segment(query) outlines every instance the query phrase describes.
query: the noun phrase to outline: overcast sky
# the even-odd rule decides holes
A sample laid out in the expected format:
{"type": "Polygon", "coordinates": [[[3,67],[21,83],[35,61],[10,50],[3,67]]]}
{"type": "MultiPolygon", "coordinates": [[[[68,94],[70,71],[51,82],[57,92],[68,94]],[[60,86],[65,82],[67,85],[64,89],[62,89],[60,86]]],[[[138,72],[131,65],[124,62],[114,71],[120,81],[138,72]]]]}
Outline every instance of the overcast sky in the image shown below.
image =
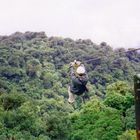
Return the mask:
{"type": "Polygon", "coordinates": [[[73,39],[91,39],[95,43],[99,43],[103,41],[107,42],[107,43],[113,47],[135,47],[140,46],[140,0],[0,0],[0,35],[9,35],[17,31],[21,32],[32,31],[38,32],[39,31],[44,31],[48,37],[53,36],[57,36],[65,38],[65,37],[69,37],[73,39]]]}

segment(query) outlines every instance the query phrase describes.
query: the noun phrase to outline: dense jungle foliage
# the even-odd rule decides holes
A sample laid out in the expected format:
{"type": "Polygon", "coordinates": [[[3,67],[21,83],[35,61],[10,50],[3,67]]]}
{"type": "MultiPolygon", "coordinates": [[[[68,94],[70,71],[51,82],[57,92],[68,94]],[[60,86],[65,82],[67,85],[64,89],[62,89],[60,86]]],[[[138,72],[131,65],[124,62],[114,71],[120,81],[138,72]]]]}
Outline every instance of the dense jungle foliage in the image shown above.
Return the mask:
{"type": "Polygon", "coordinates": [[[114,49],[105,42],[102,42],[99,46],[88,39],[84,40],[81,39],[77,40],[73,40],[69,38],[53,37],[47,37],[44,32],[27,32],[23,33],[17,32],[9,36],[0,36],[0,140],[127,140],[136,140],[135,129],[134,100],[133,85],[133,76],[140,71],[140,53],[137,51],[127,51],[123,48],[114,49]],[[79,96],[75,104],[76,108],[75,108],[67,102],[68,95],[67,88],[70,81],[69,76],[69,63],[75,59],[81,61],[85,64],[90,80],[88,84],[90,100],[83,104],[82,104],[79,96]]]}

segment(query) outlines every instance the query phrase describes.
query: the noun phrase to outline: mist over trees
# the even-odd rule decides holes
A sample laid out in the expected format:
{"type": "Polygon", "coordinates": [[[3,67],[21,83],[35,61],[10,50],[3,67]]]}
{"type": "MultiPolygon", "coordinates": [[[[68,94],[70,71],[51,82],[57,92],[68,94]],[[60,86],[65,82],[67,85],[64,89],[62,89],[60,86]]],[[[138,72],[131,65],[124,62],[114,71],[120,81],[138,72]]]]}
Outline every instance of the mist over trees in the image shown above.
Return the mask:
{"type": "Polygon", "coordinates": [[[127,51],[134,49],[132,48],[127,49],[121,48],[114,49],[105,42],[104,41],[99,44],[96,44],[89,39],[81,40],[83,39],[74,40],[70,38],[54,37],[47,37],[44,32],[27,32],[23,33],[17,32],[9,36],[0,36],[0,139],[3,140],[78,140],[124,140],[128,139],[132,140],[136,140],[135,131],[134,102],[133,81],[133,77],[135,74],[140,72],[140,53],[137,51],[127,51]],[[68,96],[67,89],[70,80],[69,77],[69,63],[75,59],[81,61],[85,64],[90,80],[88,84],[89,93],[91,100],[84,104],[81,103],[79,98],[77,98],[77,107],[75,110],[67,101],[68,96]]]}

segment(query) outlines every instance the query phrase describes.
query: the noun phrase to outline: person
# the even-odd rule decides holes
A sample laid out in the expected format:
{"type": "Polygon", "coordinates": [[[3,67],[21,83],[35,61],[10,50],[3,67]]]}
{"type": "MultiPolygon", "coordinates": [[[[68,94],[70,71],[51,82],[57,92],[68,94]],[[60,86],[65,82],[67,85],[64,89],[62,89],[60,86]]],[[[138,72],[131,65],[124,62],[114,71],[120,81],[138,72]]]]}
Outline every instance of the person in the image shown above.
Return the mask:
{"type": "Polygon", "coordinates": [[[76,61],[70,63],[70,74],[71,82],[68,88],[68,94],[69,96],[68,101],[69,103],[73,103],[75,102],[76,96],[81,96],[81,94],[83,98],[83,102],[85,102],[85,99],[89,99],[88,92],[88,90],[86,86],[88,82],[88,75],[85,68],[84,64],[83,64],[79,61],[74,60],[76,61]]]}

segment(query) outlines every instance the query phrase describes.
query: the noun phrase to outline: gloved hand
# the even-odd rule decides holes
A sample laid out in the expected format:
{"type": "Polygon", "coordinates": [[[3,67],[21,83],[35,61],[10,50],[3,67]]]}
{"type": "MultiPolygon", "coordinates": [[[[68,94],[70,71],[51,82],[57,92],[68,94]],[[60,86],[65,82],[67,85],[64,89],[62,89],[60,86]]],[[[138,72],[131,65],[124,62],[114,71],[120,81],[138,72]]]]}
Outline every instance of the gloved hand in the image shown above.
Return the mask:
{"type": "Polygon", "coordinates": [[[70,67],[72,67],[76,64],[74,62],[70,62],[69,66],[70,64],[70,67]]]}
{"type": "Polygon", "coordinates": [[[71,65],[69,66],[73,66],[77,67],[81,65],[81,62],[76,60],[75,60],[69,64],[71,65]]]}
{"type": "Polygon", "coordinates": [[[77,60],[74,61],[76,66],[80,66],[82,63],[79,61],[75,61],[77,60]]]}

